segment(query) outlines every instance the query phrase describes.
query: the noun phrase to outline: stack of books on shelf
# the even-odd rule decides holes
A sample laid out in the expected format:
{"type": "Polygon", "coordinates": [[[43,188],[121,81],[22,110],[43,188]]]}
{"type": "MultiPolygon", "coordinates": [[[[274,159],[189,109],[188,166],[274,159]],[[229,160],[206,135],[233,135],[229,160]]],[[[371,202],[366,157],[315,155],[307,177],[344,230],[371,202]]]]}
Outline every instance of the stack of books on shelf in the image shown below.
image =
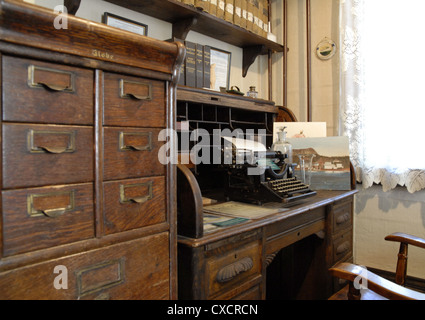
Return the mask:
{"type": "Polygon", "coordinates": [[[267,0],[177,0],[190,6],[193,6],[219,18],[229,22],[263,37],[267,38],[267,36],[269,25],[269,7],[268,9],[269,1],[267,0]]]}
{"type": "Polygon", "coordinates": [[[211,87],[210,76],[211,47],[206,45],[201,45],[193,42],[180,40],[181,39],[174,39],[174,41],[178,41],[184,44],[186,48],[186,56],[185,60],[180,69],[180,73],[179,80],[178,84],[197,88],[205,88],[209,89],[211,87]]]}

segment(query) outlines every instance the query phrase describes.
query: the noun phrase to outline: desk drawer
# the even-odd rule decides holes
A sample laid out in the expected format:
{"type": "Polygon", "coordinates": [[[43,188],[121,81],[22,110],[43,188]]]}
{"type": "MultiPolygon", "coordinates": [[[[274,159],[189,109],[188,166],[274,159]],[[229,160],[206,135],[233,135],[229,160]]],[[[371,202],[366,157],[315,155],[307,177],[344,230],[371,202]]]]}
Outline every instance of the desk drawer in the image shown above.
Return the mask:
{"type": "Polygon", "coordinates": [[[109,126],[124,126],[147,127],[165,127],[165,86],[164,82],[134,77],[111,73],[104,73],[104,125],[109,126]]]}
{"type": "Polygon", "coordinates": [[[3,216],[3,252],[5,256],[46,248],[76,241],[94,237],[93,192],[93,184],[70,185],[5,191],[2,192],[3,216]]]}
{"type": "Polygon", "coordinates": [[[158,155],[163,142],[158,141],[159,129],[135,128],[104,128],[104,179],[107,180],[133,178],[145,176],[165,175],[165,166],[159,162],[158,155]]]}
{"type": "Polygon", "coordinates": [[[350,231],[340,234],[340,235],[333,238],[333,243],[332,247],[333,251],[333,259],[332,264],[334,264],[340,261],[349,259],[352,256],[353,252],[353,234],[351,230],[350,231]]]}
{"type": "Polygon", "coordinates": [[[89,127],[65,126],[53,126],[17,124],[3,124],[3,188],[10,188],[31,187],[48,185],[89,182],[93,181],[93,128],[89,127]]]}
{"type": "Polygon", "coordinates": [[[158,177],[152,177],[140,179],[125,180],[109,182],[104,183],[104,205],[105,233],[109,234],[133,229],[156,224],[166,221],[166,207],[165,178],[162,176],[158,177]]]}
{"type": "Polygon", "coordinates": [[[332,233],[335,234],[339,233],[341,231],[352,227],[353,222],[353,218],[352,201],[344,201],[342,202],[338,202],[332,206],[332,233]]]}
{"type": "Polygon", "coordinates": [[[13,57],[4,56],[2,62],[3,71],[2,75],[3,83],[2,91],[3,95],[3,121],[68,124],[93,124],[93,71],[69,66],[13,57]]]}
{"type": "Polygon", "coordinates": [[[206,268],[208,283],[208,295],[209,297],[223,290],[228,290],[244,282],[248,281],[257,276],[261,275],[261,245],[259,240],[245,244],[246,245],[227,251],[220,255],[210,257],[207,261],[206,268]]]}
{"type": "Polygon", "coordinates": [[[118,244],[106,248],[88,251],[83,253],[52,260],[7,272],[0,273],[0,287],[8,290],[0,290],[0,300],[24,299],[33,300],[116,299],[128,300],[133,299],[144,299],[157,300],[170,298],[169,259],[169,240],[168,233],[163,233],[144,238],[118,244]]]}
{"type": "Polygon", "coordinates": [[[304,226],[310,225],[314,222],[319,221],[324,221],[326,218],[326,212],[325,207],[319,207],[296,215],[275,223],[270,224],[265,227],[266,235],[268,240],[277,237],[281,234],[283,235],[287,232],[291,232],[296,229],[301,228],[304,226]]]}

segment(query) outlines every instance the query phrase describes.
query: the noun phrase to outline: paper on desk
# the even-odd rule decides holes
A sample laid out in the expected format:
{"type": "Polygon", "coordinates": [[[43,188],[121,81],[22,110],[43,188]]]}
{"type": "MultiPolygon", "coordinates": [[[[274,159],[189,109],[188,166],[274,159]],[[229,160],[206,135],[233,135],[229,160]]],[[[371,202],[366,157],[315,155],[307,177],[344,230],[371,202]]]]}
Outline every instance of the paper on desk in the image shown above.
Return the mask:
{"type": "Polygon", "coordinates": [[[245,218],[226,216],[221,216],[210,214],[205,214],[204,212],[203,221],[204,229],[204,233],[206,233],[218,230],[227,227],[239,224],[245,222],[249,221],[249,219],[245,218]]]}
{"type": "Polygon", "coordinates": [[[262,206],[232,201],[221,203],[204,207],[204,212],[217,213],[215,214],[226,215],[250,219],[256,219],[261,218],[265,216],[277,213],[288,210],[284,208],[267,208],[262,206]]]}
{"type": "Polygon", "coordinates": [[[234,144],[237,149],[256,151],[266,151],[267,149],[265,145],[257,141],[244,139],[232,137],[229,137],[223,136],[224,139],[234,144]]]}

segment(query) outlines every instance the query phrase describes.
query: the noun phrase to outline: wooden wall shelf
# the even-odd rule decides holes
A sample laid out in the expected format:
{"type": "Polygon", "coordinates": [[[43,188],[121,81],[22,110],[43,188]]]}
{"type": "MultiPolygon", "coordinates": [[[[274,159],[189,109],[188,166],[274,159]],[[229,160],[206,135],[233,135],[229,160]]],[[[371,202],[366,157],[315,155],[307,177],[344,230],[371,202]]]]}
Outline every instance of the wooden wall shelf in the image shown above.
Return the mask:
{"type": "Polygon", "coordinates": [[[230,44],[243,48],[243,77],[245,77],[250,66],[255,60],[260,55],[268,54],[269,51],[274,52],[284,52],[284,46],[275,42],[269,40],[231,23],[178,1],[170,0],[107,0],[105,1],[163,20],[173,24],[172,35],[173,37],[184,40],[190,30],[192,30],[230,44]]]}

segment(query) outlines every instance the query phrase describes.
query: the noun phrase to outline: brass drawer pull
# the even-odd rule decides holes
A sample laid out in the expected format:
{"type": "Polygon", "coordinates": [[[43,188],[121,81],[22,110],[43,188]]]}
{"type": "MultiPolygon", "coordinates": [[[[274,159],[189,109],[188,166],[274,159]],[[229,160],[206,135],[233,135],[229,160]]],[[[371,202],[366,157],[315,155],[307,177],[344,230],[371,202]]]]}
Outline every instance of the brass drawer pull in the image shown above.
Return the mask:
{"type": "Polygon", "coordinates": [[[32,217],[42,216],[43,215],[48,217],[55,218],[60,216],[67,212],[74,210],[75,204],[75,190],[60,192],[55,192],[43,194],[32,194],[28,195],[27,200],[27,210],[28,214],[32,217]],[[59,197],[66,198],[67,202],[66,207],[42,209],[44,208],[36,208],[39,206],[43,206],[42,202],[48,202],[49,198],[53,198],[54,197],[59,197]],[[42,204],[36,204],[39,200],[42,204]]]}
{"type": "Polygon", "coordinates": [[[37,148],[40,149],[41,149],[47,152],[48,153],[58,154],[65,153],[67,149],[65,146],[64,148],[58,147],[45,147],[41,146],[37,148]]]}
{"type": "Polygon", "coordinates": [[[129,203],[133,203],[142,204],[153,198],[153,183],[154,182],[150,181],[146,183],[131,184],[129,185],[120,185],[120,203],[125,204],[129,203]],[[131,188],[136,188],[136,191],[140,190],[140,188],[147,188],[147,194],[142,196],[127,196],[126,193],[126,189],[130,189],[131,188]]]}
{"type": "Polygon", "coordinates": [[[30,129],[28,133],[27,140],[28,150],[32,153],[49,153],[56,154],[67,153],[71,153],[75,151],[75,132],[44,131],[34,130],[30,129]],[[66,144],[63,146],[50,146],[45,144],[59,139],[61,144],[66,144]],[[43,136],[47,137],[48,141],[44,141],[47,138],[42,139],[43,136]],[[37,137],[42,140],[42,141],[37,141],[37,137]]]}
{"type": "Polygon", "coordinates": [[[217,274],[216,278],[217,282],[222,283],[230,281],[240,274],[244,272],[248,271],[253,268],[253,261],[250,257],[246,257],[242,259],[227,266],[226,266],[220,270],[217,274]]]}
{"type": "Polygon", "coordinates": [[[41,211],[45,216],[53,218],[56,217],[58,217],[64,214],[67,210],[67,208],[58,208],[56,209],[51,209],[41,210],[41,211]]]}
{"type": "Polygon", "coordinates": [[[53,91],[64,92],[75,92],[75,77],[73,73],[65,71],[31,65],[28,68],[28,82],[29,86],[34,88],[38,88],[42,87],[53,91]]]}
{"type": "Polygon", "coordinates": [[[152,84],[150,83],[130,81],[121,79],[120,82],[120,97],[123,98],[128,98],[138,100],[152,100],[152,84]]]}
{"type": "Polygon", "coordinates": [[[123,151],[129,150],[138,151],[151,151],[152,149],[152,132],[130,133],[120,132],[119,135],[119,149],[123,151]],[[135,141],[128,143],[126,142],[126,138],[131,137],[133,137],[131,136],[138,138],[143,137],[141,138],[146,137],[147,139],[147,143],[142,145],[138,145],[134,143],[135,141]]]}

